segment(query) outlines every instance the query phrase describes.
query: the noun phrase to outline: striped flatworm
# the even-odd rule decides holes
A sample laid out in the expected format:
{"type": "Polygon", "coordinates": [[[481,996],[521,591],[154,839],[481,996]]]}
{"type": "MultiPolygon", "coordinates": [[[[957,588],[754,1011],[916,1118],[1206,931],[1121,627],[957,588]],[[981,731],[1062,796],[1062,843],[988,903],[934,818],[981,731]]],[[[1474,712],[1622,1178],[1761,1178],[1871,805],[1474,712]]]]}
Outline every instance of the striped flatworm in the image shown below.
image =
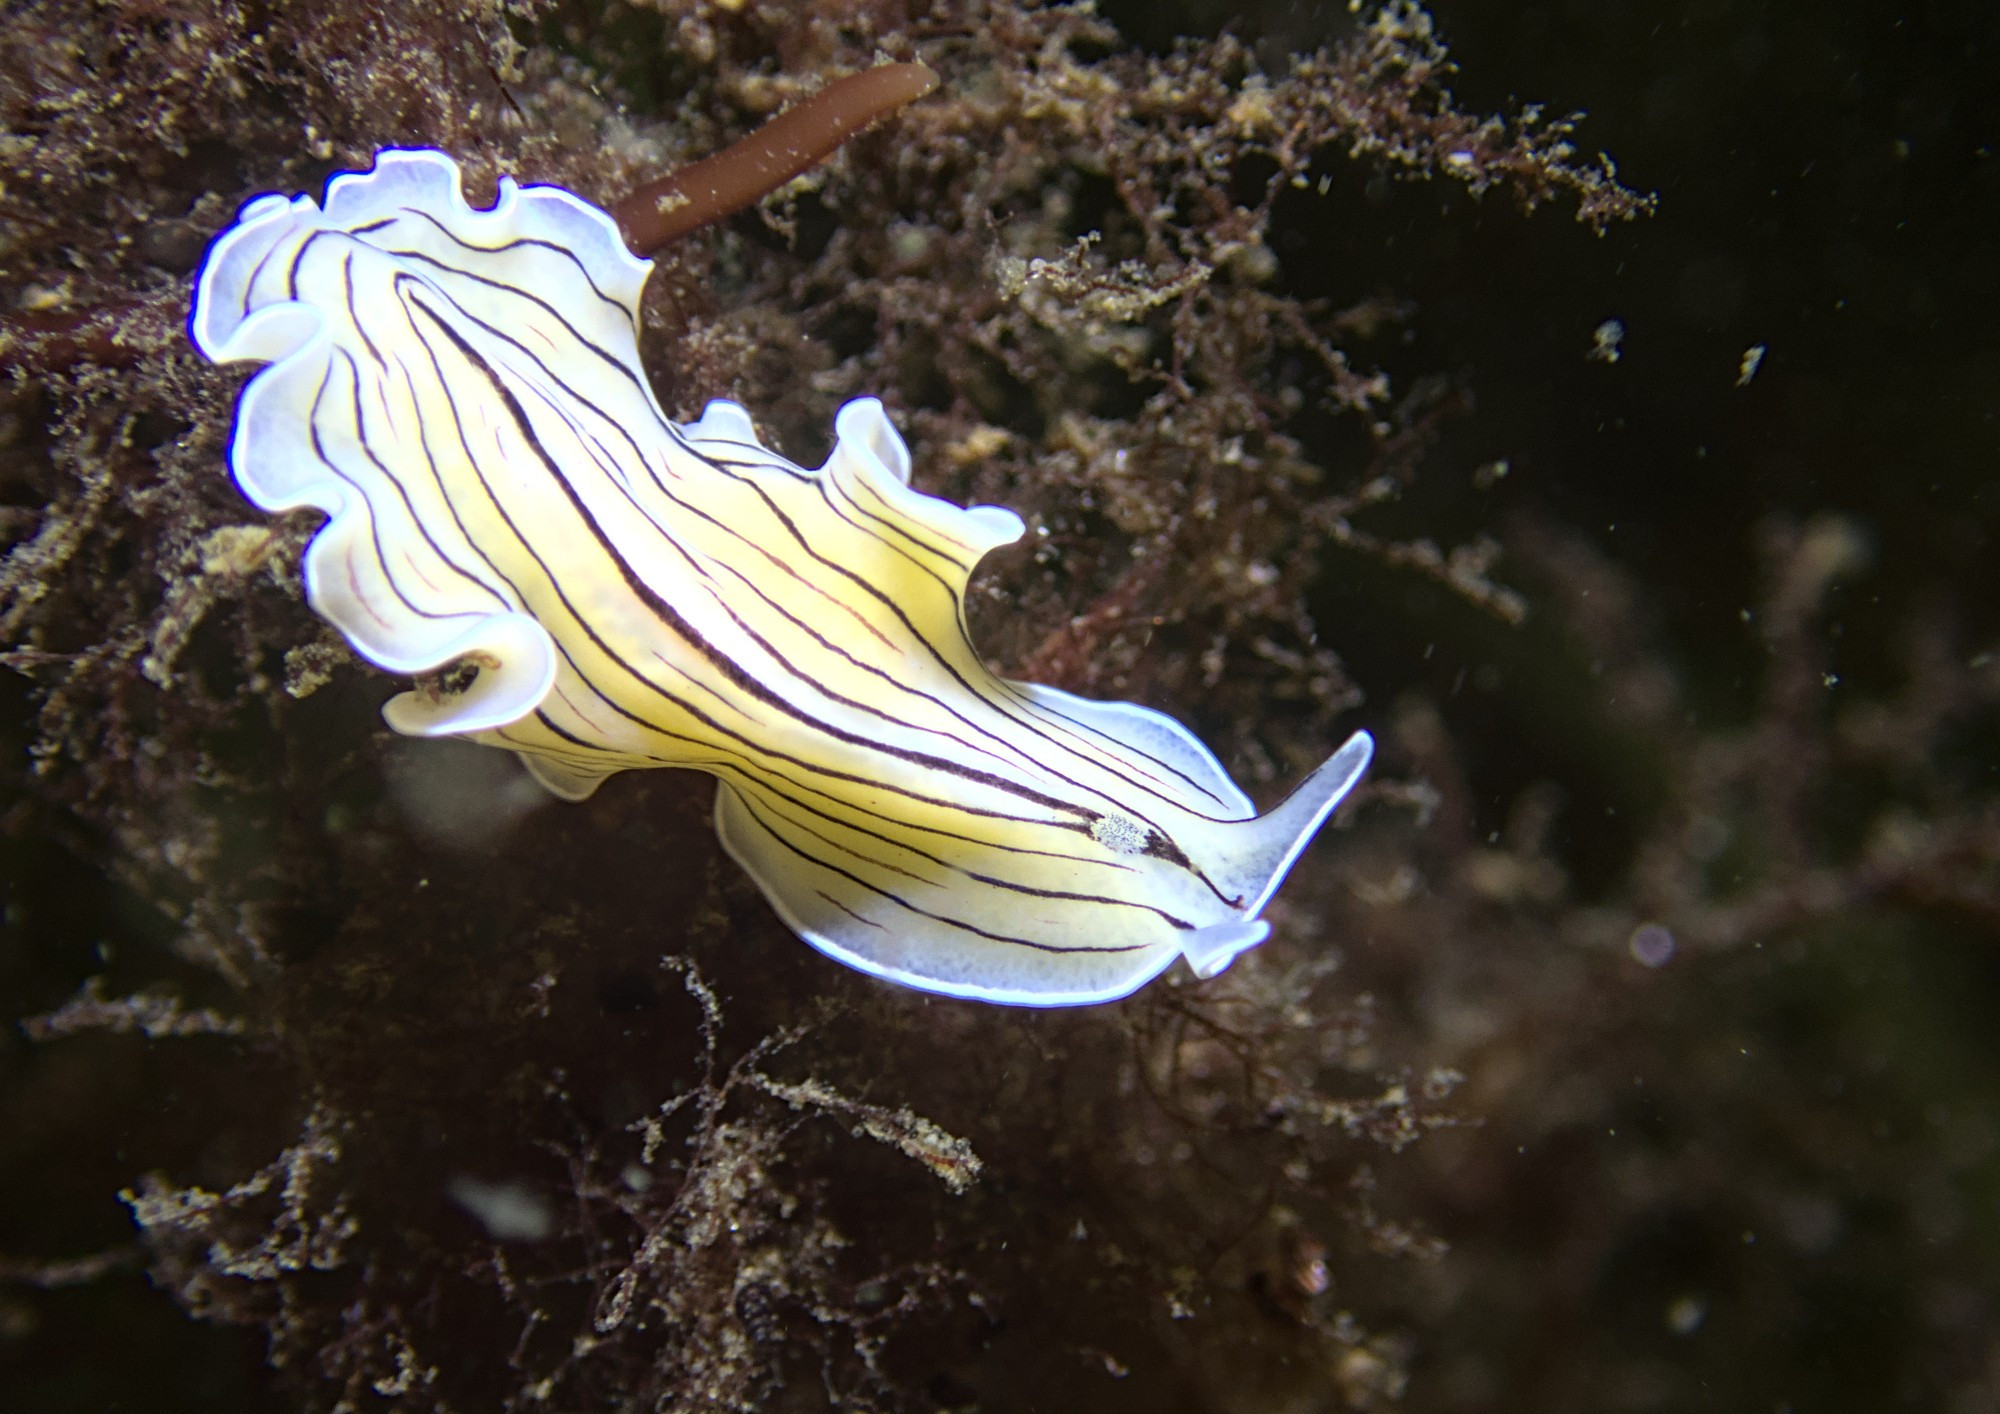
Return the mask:
{"type": "Polygon", "coordinates": [[[384,708],[391,727],[418,736],[455,734],[516,751],[550,790],[574,801],[626,768],[687,766],[717,777],[716,830],[786,922],[815,947],[863,971],[933,992],[1027,1006],[1088,1003],[1125,996],[1181,956],[1204,978],[1268,935],[1259,914],[1296,857],[1366,767],[1372,743],[1360,733],[1262,818],[1203,745],[1166,715],[998,678],[980,662],[965,632],[962,596],[977,561],[1024,530],[1012,511],[959,507],[910,488],[908,451],[875,399],[850,401],[836,417],[837,445],[823,467],[804,470],[762,445],[741,406],[712,401],[696,423],[676,425],[657,405],[637,357],[637,307],[650,263],[629,254],[609,216],[563,190],[502,182],[492,210],[468,207],[453,160],[436,151],[393,151],[328,183],[324,199],[259,197],[213,245],[198,279],[190,335],[210,359],[268,361],[242,392],[229,459],[240,489],[266,511],[312,506],[329,516],[304,558],[308,599],[370,662],[420,680],[384,708]]]}

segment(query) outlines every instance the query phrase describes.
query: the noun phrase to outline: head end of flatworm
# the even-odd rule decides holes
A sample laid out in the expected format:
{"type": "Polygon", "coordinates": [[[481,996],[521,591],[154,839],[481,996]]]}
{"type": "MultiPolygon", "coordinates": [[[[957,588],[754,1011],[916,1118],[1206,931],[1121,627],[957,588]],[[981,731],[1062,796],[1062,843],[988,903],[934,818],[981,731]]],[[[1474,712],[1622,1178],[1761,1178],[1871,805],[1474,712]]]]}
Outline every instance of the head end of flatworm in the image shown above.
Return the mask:
{"type": "Polygon", "coordinates": [[[407,734],[429,736],[493,731],[533,711],[553,686],[557,657],[548,631],[504,590],[467,572],[469,552],[449,553],[397,476],[428,461],[424,429],[444,420],[396,371],[426,367],[434,350],[397,292],[420,286],[429,309],[462,308],[498,327],[512,327],[529,300],[506,293],[518,288],[572,307],[567,318],[636,370],[636,304],[650,263],[629,254],[609,217],[563,190],[502,180],[494,207],[477,211],[464,200],[457,164],[440,151],[389,149],[366,172],[342,173],[328,182],[323,199],[269,195],[254,199],[212,244],[199,274],[187,331],[198,349],[215,362],[264,361],[241,395],[229,465],[246,497],[267,512],[313,507],[329,516],[303,559],[307,599],[367,660],[393,672],[436,676],[384,709],[390,725],[407,734]]]}

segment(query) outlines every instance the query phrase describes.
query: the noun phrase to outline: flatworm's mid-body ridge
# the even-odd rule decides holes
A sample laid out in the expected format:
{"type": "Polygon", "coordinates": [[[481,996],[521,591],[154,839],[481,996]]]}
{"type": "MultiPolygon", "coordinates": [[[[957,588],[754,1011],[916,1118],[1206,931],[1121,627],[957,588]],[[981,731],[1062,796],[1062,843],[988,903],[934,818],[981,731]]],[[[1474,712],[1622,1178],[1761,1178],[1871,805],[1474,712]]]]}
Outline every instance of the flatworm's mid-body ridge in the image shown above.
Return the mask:
{"type": "Polygon", "coordinates": [[[657,405],[637,357],[637,306],[650,263],[628,254],[608,216],[563,190],[503,183],[494,209],[468,208],[452,160],[434,151],[385,151],[372,171],[334,177],[324,199],[256,199],[214,244],[200,276],[189,329],[209,358],[270,362],[244,389],[229,458],[244,494],[267,511],[312,505],[330,516],[304,558],[308,599],[364,656],[387,670],[432,677],[386,706],[389,724],[410,735],[458,734],[514,750],[556,794],[581,800],[612,772],[639,767],[692,767],[716,776],[719,836],[789,925],[816,947],[862,970],[936,992],[1016,1004],[1064,1005],[1122,997],[1183,955],[1205,977],[1268,934],[1260,912],[1302,848],[1366,768],[1371,742],[1360,733],[1262,818],[1209,752],[1168,716],[996,677],[966,636],[962,595],[979,558],[1022,533],[1019,517],[999,507],[960,508],[910,488],[908,452],[877,401],[843,407],[827,464],[807,471],[760,444],[743,408],[715,401],[694,424],[674,424],[657,405]]]}

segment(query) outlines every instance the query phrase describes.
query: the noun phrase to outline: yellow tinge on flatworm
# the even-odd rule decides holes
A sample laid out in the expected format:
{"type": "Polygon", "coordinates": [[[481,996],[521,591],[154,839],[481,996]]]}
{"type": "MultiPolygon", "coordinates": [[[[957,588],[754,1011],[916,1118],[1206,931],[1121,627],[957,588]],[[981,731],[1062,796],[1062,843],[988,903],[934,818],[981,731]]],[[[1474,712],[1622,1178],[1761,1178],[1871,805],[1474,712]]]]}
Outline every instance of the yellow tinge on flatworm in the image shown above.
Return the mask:
{"type": "Polygon", "coordinates": [[[788,924],[815,947],[861,970],[935,992],[1022,1005],[1078,1004],[1125,996],[1181,956],[1211,976],[1269,933],[1258,915],[1305,844],[1366,768],[1372,743],[1359,733],[1263,818],[1198,740],[1164,714],[998,678],[981,663],[964,631],[963,593],[979,558],[1023,533],[1020,518],[999,507],[960,508],[910,488],[907,450],[875,399],[847,403],[826,465],[805,471],[760,444],[742,407],[716,401],[687,426],[665,418],[639,365],[635,329],[648,262],[628,254],[610,217],[565,191],[504,182],[490,212],[467,207],[452,159],[433,151],[383,151],[372,171],[334,177],[324,199],[259,197],[213,245],[199,278],[190,333],[211,359],[269,361],[242,393],[230,461],[244,494],[269,511],[312,505],[331,517],[304,557],[308,599],[372,663],[406,674],[456,670],[384,708],[391,727],[416,736],[456,734],[514,750],[555,794],[581,800],[612,772],[650,766],[695,767],[717,777],[716,830],[788,924]]]}

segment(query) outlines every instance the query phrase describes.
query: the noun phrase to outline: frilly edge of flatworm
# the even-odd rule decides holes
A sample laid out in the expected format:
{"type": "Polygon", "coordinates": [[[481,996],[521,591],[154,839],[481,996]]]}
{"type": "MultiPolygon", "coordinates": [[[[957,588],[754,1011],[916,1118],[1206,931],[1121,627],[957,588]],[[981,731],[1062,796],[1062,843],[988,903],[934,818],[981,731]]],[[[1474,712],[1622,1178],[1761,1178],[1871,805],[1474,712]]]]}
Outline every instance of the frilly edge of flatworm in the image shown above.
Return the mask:
{"type": "Polygon", "coordinates": [[[269,513],[314,507],[330,518],[309,545],[302,568],[308,602],[366,659],[391,672],[423,676],[464,660],[485,665],[467,691],[447,697],[421,692],[402,694],[384,709],[391,726],[409,735],[473,733],[515,721],[542,701],[556,679],[556,652],[547,630],[526,612],[489,612],[442,619],[419,626],[385,624],[339,572],[351,549],[372,533],[371,510],[364,496],[323,471],[311,449],[293,445],[302,434],[289,374],[319,366],[331,356],[326,317],[294,288],[277,300],[257,289],[278,274],[268,258],[287,241],[309,242],[316,233],[346,233],[415,212],[440,223],[455,238],[489,246],[520,240],[559,243],[573,253],[591,284],[623,312],[629,338],[651,262],[630,254],[610,217],[565,190],[499,179],[496,204],[482,211],[465,202],[455,161],[434,150],[385,149],[369,171],[337,174],[326,185],[324,201],[271,194],[255,198],[211,245],[200,273],[187,329],[196,346],[215,362],[262,361],[269,365],[250,380],[241,396],[228,460],[244,496],[269,513]]]}

